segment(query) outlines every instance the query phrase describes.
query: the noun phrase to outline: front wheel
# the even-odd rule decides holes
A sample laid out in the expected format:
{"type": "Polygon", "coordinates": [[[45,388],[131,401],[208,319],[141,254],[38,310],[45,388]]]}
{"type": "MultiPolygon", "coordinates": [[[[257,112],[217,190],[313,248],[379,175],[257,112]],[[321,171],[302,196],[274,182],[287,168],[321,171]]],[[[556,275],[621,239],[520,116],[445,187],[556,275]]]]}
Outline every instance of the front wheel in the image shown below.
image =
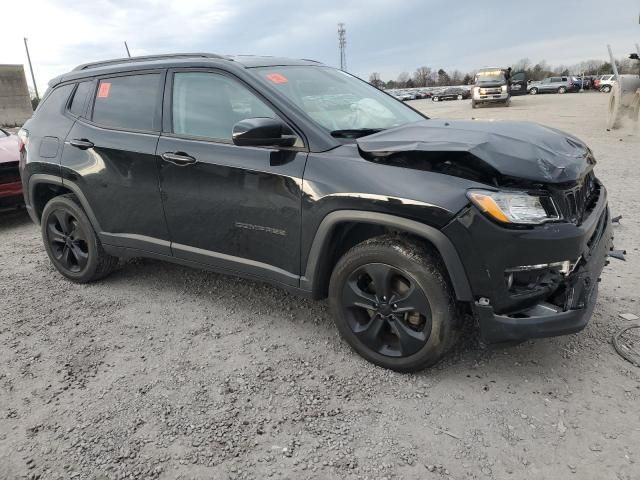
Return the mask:
{"type": "Polygon", "coordinates": [[[538,94],[538,89],[534,87],[529,90],[529,94],[534,95],[538,94]]]}
{"type": "Polygon", "coordinates": [[[433,98],[432,96],[432,101],[437,102],[439,101],[439,97],[434,96],[433,98]]]}
{"type": "Polygon", "coordinates": [[[397,371],[415,371],[432,365],[442,358],[455,341],[457,316],[453,295],[449,285],[444,267],[436,254],[425,246],[404,237],[390,235],[370,239],[352,248],[340,259],[331,276],[329,290],[329,301],[336,325],[341,335],[357,353],[377,365],[397,371]]]}
{"type": "Polygon", "coordinates": [[[567,90],[566,87],[559,87],[557,91],[557,93],[562,94],[566,93],[567,90]]]}
{"type": "Polygon", "coordinates": [[[610,85],[606,85],[602,87],[601,87],[600,91],[605,93],[609,93],[611,91],[611,87],[610,85]]]}
{"type": "Polygon", "coordinates": [[[463,98],[463,96],[462,95],[458,95],[457,98],[457,100],[462,100],[463,98]]]}
{"type": "Polygon", "coordinates": [[[46,251],[55,268],[64,276],[77,283],[87,283],[101,278],[109,274],[117,265],[118,259],[105,252],[86,214],[72,193],[53,198],[47,203],[43,211],[41,219],[41,230],[46,251]]]}

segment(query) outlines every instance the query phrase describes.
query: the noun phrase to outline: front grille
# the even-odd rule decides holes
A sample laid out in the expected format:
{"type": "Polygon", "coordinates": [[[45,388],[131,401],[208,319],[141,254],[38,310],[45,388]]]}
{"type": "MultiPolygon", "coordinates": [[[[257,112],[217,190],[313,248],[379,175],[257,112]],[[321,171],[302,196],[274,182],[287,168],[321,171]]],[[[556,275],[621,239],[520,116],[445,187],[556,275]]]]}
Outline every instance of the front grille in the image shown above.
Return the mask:
{"type": "Polygon", "coordinates": [[[16,161],[14,162],[8,162],[0,164],[0,184],[11,183],[15,182],[20,181],[20,177],[18,165],[20,162],[16,161]]]}
{"type": "Polygon", "coordinates": [[[599,194],[600,188],[599,184],[593,172],[591,170],[583,179],[573,186],[555,191],[553,197],[563,217],[567,220],[573,223],[580,224],[596,202],[599,194]]]}

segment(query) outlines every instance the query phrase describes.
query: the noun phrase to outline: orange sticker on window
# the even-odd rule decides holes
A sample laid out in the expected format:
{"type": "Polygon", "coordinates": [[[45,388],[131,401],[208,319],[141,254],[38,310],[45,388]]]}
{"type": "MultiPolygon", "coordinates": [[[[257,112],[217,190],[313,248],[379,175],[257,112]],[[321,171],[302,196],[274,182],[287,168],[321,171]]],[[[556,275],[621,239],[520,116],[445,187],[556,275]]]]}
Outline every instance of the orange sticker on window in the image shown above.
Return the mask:
{"type": "Polygon", "coordinates": [[[109,95],[111,84],[112,83],[105,82],[101,82],[100,85],[99,90],[97,96],[99,98],[107,98],[109,95]]]}
{"type": "Polygon", "coordinates": [[[279,73],[271,73],[266,76],[270,81],[276,84],[283,84],[288,83],[288,79],[283,75],[279,73]]]}

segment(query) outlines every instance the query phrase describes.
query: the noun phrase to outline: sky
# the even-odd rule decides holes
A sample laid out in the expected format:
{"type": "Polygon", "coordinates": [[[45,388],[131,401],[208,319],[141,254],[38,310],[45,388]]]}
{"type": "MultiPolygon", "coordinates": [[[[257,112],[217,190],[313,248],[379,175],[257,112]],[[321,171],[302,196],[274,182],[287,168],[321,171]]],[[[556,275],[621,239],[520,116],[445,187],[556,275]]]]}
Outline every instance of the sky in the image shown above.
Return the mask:
{"type": "Polygon", "coordinates": [[[611,44],[617,58],[629,54],[640,40],[640,0],[531,0],[518,2],[502,0],[453,1],[427,0],[365,1],[331,0],[314,1],[296,0],[29,0],[15,1],[3,0],[0,45],[0,64],[24,63],[28,81],[31,86],[23,40],[27,36],[38,87],[42,95],[48,80],[82,63],[126,56],[123,41],[127,41],[132,55],[184,52],[210,52],[224,54],[253,54],[315,59],[332,66],[339,65],[337,22],[345,22],[347,31],[347,70],[367,80],[371,72],[379,72],[383,80],[395,79],[403,71],[410,73],[423,64],[436,69],[469,71],[488,66],[508,66],[525,57],[534,62],[544,59],[551,65],[573,65],[584,60],[608,58],[606,44],[611,44]]]}

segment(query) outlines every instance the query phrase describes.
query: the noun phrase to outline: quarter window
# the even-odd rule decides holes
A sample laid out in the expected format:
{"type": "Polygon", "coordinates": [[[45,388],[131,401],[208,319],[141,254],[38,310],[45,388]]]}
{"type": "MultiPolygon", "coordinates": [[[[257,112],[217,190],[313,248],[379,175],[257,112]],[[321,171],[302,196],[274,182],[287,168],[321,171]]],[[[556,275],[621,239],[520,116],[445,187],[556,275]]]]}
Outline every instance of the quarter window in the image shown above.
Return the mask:
{"type": "Polygon", "coordinates": [[[177,134],[223,140],[231,140],[233,126],[242,119],[261,117],[278,118],[272,109],[239,82],[220,74],[201,72],[180,72],[174,74],[172,102],[172,122],[173,132],[177,134]]]}
{"type": "Polygon", "coordinates": [[[79,83],[74,94],[72,101],[69,107],[69,111],[76,116],[81,116],[84,112],[86,101],[88,95],[92,85],[92,81],[88,81],[79,83]]]}
{"type": "Polygon", "coordinates": [[[128,130],[159,131],[159,125],[158,116],[160,83],[162,78],[160,74],[144,74],[101,79],[98,85],[93,112],[93,121],[100,125],[128,130]]]}

